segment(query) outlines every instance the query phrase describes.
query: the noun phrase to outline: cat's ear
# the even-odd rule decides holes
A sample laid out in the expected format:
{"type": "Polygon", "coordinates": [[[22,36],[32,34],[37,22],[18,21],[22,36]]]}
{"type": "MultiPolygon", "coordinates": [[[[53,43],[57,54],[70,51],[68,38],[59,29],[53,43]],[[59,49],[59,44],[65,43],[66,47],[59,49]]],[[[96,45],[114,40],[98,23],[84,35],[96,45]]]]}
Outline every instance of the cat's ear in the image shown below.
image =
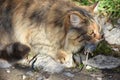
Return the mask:
{"type": "Polygon", "coordinates": [[[71,26],[74,27],[80,27],[79,24],[84,21],[85,17],[78,12],[77,11],[73,11],[69,13],[65,16],[64,21],[64,26],[66,31],[68,31],[68,30],[71,26]]]}
{"type": "Polygon", "coordinates": [[[91,12],[96,13],[98,12],[98,7],[100,2],[97,2],[92,5],[90,7],[91,12]]]}
{"type": "Polygon", "coordinates": [[[70,24],[75,27],[77,27],[80,23],[81,21],[80,16],[79,16],[76,14],[70,14],[70,24]]]}
{"type": "Polygon", "coordinates": [[[97,2],[89,6],[79,6],[81,7],[92,13],[97,13],[98,11],[98,7],[100,3],[101,2],[97,2]]]}
{"type": "Polygon", "coordinates": [[[80,23],[84,22],[85,18],[86,20],[85,16],[81,15],[79,12],[75,11],[74,11],[70,13],[69,16],[69,22],[71,26],[72,24],[72,27],[80,27],[80,23]]]}

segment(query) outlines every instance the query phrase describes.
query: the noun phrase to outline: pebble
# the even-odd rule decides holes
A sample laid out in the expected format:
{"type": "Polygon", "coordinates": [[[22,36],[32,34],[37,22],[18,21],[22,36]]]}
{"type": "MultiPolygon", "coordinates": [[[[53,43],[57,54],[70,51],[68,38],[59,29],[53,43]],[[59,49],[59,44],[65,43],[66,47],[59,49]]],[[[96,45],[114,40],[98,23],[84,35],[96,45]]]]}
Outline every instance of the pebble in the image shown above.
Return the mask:
{"type": "Polygon", "coordinates": [[[81,58],[79,54],[77,54],[73,56],[76,63],[81,64],[82,62],[81,58]]]}
{"type": "Polygon", "coordinates": [[[102,78],[98,77],[97,76],[97,80],[102,80],[102,78]]]}
{"type": "Polygon", "coordinates": [[[117,21],[118,24],[120,24],[120,17],[117,21]]]}
{"type": "Polygon", "coordinates": [[[15,67],[13,66],[10,68],[15,69],[15,67]]]}
{"type": "Polygon", "coordinates": [[[25,80],[27,78],[24,74],[22,77],[23,80],[25,80]]]}
{"type": "Polygon", "coordinates": [[[29,76],[33,76],[34,75],[32,71],[29,71],[25,74],[29,76]]]}
{"type": "Polygon", "coordinates": [[[70,77],[74,77],[75,75],[69,72],[64,72],[63,74],[66,76],[70,77]]]}
{"type": "Polygon", "coordinates": [[[92,69],[92,67],[90,66],[86,66],[87,71],[88,70],[92,69]]]}
{"type": "Polygon", "coordinates": [[[37,78],[37,80],[44,80],[44,78],[40,76],[40,77],[37,78]]]}
{"type": "Polygon", "coordinates": [[[109,78],[112,78],[114,76],[109,76],[109,78]]]}
{"type": "Polygon", "coordinates": [[[8,69],[5,71],[8,73],[10,73],[10,70],[8,69]]]}

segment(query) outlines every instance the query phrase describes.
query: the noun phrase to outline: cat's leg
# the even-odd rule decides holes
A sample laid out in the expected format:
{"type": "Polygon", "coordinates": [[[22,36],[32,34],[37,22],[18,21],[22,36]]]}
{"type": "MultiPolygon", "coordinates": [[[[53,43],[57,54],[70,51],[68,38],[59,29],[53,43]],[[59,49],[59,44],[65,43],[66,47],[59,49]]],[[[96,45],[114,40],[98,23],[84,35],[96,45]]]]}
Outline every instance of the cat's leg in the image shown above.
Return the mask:
{"type": "Polygon", "coordinates": [[[30,48],[28,46],[18,42],[14,42],[16,43],[12,43],[8,45],[7,45],[1,50],[0,51],[0,58],[8,61],[9,62],[15,62],[22,59],[30,52],[30,48]]]}

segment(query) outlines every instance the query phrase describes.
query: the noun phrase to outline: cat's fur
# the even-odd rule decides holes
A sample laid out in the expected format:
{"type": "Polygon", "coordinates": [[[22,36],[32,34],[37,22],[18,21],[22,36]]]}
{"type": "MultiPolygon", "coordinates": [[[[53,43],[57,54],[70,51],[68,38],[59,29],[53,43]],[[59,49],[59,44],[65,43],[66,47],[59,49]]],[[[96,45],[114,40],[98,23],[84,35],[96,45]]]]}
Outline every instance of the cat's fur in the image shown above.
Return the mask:
{"type": "Polygon", "coordinates": [[[0,58],[2,58],[9,61],[10,59],[12,60],[18,58],[19,60],[18,56],[20,55],[20,59],[25,56],[25,52],[30,55],[35,54],[45,54],[51,56],[54,60],[59,62],[61,63],[65,63],[71,59],[72,59],[72,54],[75,53],[84,46],[87,42],[95,44],[99,41],[101,37],[100,34],[99,26],[95,21],[92,15],[93,13],[91,12],[93,7],[83,7],[77,6],[74,4],[68,1],[64,0],[1,0],[0,3],[0,43],[1,53],[0,58]],[[18,44],[17,47],[22,46],[22,50],[18,48],[14,48],[17,46],[13,44],[18,44]],[[11,50],[8,50],[9,46],[11,46],[11,50]],[[8,56],[13,56],[11,55],[16,55],[13,57],[8,58],[10,57],[8,56]],[[29,52],[30,48],[31,49],[30,53],[29,52]],[[12,52],[8,52],[11,51],[12,49],[12,52]]]}

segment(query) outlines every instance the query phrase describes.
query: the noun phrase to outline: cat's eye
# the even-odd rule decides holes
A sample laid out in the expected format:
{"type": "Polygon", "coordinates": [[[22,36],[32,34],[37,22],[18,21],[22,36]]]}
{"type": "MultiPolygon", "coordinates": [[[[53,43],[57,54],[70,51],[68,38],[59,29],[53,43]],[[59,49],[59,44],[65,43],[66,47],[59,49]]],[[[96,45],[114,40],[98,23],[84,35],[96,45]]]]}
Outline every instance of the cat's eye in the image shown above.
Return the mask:
{"type": "Polygon", "coordinates": [[[92,30],[88,30],[87,34],[90,35],[91,35],[95,32],[92,30]]]}

